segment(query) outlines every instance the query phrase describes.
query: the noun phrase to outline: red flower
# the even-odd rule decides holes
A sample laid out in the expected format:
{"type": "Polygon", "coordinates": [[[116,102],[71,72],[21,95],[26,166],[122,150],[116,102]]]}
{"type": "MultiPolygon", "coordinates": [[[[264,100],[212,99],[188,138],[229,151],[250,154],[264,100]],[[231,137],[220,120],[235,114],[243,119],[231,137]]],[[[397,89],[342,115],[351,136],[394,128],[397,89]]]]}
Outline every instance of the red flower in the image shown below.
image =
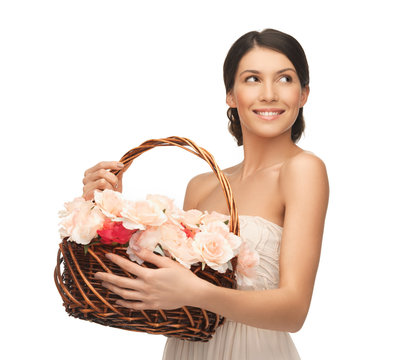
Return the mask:
{"type": "Polygon", "coordinates": [[[193,239],[196,233],[196,231],[187,227],[184,223],[181,222],[181,224],[183,227],[183,229],[180,229],[186,234],[187,238],[191,238],[193,239]]]}
{"type": "Polygon", "coordinates": [[[123,226],[121,222],[114,222],[108,219],[106,219],[102,228],[96,232],[100,235],[101,239],[100,238],[101,243],[108,245],[114,242],[118,243],[123,244],[127,243],[132,235],[136,230],[131,230],[127,229],[123,226]]]}

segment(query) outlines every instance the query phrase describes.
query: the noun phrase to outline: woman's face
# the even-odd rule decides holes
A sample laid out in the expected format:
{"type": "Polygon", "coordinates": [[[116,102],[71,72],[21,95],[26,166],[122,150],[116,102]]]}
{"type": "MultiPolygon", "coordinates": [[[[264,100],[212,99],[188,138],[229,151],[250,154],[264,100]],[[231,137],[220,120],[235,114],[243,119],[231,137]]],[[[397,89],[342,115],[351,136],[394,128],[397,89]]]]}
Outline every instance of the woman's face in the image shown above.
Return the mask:
{"type": "Polygon", "coordinates": [[[309,93],[309,87],[302,88],[294,66],[286,56],[276,51],[267,48],[255,47],[243,56],[240,62],[236,73],[234,86],[232,90],[227,96],[227,105],[233,108],[237,108],[243,132],[243,135],[248,131],[260,136],[270,138],[285,134],[290,137],[290,130],[296,119],[300,108],[305,104],[309,93]]]}

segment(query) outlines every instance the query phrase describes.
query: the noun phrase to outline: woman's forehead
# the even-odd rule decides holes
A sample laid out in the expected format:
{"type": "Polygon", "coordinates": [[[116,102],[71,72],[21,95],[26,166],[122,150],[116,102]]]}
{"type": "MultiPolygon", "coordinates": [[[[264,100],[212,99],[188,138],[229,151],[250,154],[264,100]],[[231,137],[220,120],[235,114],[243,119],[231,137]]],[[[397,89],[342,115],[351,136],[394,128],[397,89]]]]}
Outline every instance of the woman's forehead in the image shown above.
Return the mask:
{"type": "Polygon", "coordinates": [[[261,47],[255,47],[247,52],[241,59],[238,66],[237,75],[244,71],[251,70],[255,70],[261,72],[275,72],[281,70],[285,68],[290,68],[295,69],[293,65],[286,55],[272,49],[261,47]]]}

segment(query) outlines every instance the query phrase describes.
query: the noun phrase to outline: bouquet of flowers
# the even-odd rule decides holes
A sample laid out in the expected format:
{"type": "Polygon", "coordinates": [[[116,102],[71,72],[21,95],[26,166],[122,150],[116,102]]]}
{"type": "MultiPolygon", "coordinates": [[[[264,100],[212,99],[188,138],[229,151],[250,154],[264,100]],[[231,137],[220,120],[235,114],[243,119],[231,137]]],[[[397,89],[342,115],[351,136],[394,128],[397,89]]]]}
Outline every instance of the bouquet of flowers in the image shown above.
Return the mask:
{"type": "Polygon", "coordinates": [[[144,262],[134,253],[142,247],[158,253],[163,256],[168,256],[189,269],[195,264],[202,263],[202,270],[206,266],[220,273],[225,273],[228,269],[232,270],[231,260],[236,256],[238,260],[235,274],[238,285],[251,285],[256,275],[256,267],[258,263],[258,254],[245,243],[240,237],[229,231],[228,225],[229,217],[214,211],[210,213],[194,209],[186,211],[176,207],[172,199],[161,195],[147,195],[146,200],[134,201],[127,200],[122,197],[121,193],[110,190],[94,191],[94,201],[88,201],[81,197],[75,199],[71,202],[65,203],[65,210],[61,211],[60,234],[62,239],[84,245],[84,249],[87,253],[89,245],[101,243],[105,245],[126,246],[126,252],[131,260],[140,264],[144,262]]]}

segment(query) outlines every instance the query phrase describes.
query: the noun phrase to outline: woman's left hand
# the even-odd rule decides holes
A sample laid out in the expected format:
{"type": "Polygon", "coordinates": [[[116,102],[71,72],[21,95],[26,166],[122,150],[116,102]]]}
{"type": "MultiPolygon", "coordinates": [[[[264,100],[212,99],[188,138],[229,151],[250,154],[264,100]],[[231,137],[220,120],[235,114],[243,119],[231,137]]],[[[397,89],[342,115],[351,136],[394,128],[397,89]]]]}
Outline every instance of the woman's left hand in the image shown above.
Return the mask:
{"type": "Polygon", "coordinates": [[[179,263],[167,257],[157,255],[147,249],[143,249],[136,255],[147,262],[153,263],[159,269],[151,269],[142,267],[136,263],[115,254],[107,254],[107,258],[128,272],[136,276],[136,278],[123,277],[103,272],[96,273],[95,277],[103,281],[103,285],[126,300],[118,300],[116,304],[135,310],[149,310],[164,309],[166,310],[180,308],[184,306],[199,306],[195,303],[198,295],[201,294],[206,286],[212,285],[211,284],[195,275],[191,270],[187,269],[179,263]]]}

